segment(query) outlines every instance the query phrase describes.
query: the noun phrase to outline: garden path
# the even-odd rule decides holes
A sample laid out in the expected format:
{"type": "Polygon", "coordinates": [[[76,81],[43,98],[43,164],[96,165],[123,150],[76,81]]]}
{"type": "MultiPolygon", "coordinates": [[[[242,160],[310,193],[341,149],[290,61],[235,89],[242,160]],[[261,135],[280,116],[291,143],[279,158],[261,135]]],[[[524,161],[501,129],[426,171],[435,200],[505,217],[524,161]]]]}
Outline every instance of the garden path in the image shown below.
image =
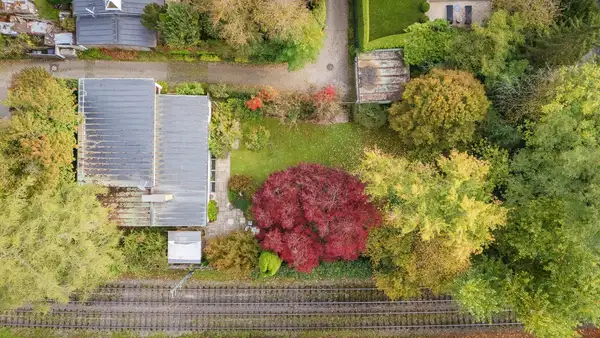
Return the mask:
{"type": "MultiPolygon", "coordinates": [[[[52,65],[56,66],[55,76],[63,78],[98,77],[119,78],[152,78],[163,81],[182,82],[192,81],[214,83],[224,83],[246,85],[269,85],[280,90],[304,90],[313,85],[333,84],[349,95],[353,92],[348,57],[348,25],[349,5],[347,0],[329,0],[327,4],[328,10],[325,44],[316,63],[308,65],[299,71],[289,72],[285,65],[252,65],[215,62],[211,63],[201,62],[194,63],[178,62],[151,62],[75,60],[69,61],[48,61],[26,60],[0,63],[0,100],[5,99],[8,85],[12,74],[16,73],[27,67],[40,66],[50,70],[52,65]]],[[[8,115],[8,109],[0,104],[0,117],[8,115]]]]}
{"type": "Polygon", "coordinates": [[[215,164],[216,168],[215,177],[216,183],[215,192],[212,197],[217,203],[219,210],[216,221],[208,224],[205,231],[205,239],[211,238],[215,236],[227,234],[232,231],[244,229],[245,225],[245,219],[242,211],[231,207],[228,198],[228,189],[227,187],[230,175],[230,155],[225,159],[217,159],[215,164]]]}

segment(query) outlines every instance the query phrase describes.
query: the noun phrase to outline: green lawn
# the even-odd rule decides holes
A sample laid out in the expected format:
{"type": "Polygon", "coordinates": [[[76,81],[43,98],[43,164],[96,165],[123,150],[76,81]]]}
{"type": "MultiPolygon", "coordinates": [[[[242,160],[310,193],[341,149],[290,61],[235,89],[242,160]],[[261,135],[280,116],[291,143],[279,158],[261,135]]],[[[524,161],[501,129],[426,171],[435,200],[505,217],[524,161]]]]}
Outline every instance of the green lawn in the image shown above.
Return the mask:
{"type": "Polygon", "coordinates": [[[365,147],[378,147],[386,152],[393,154],[401,154],[398,139],[393,131],[384,127],[378,130],[369,131],[353,123],[336,124],[327,126],[303,123],[293,126],[281,125],[277,119],[265,119],[262,123],[267,127],[271,134],[270,145],[267,149],[260,152],[247,151],[242,145],[239,150],[231,152],[231,174],[243,174],[253,176],[258,182],[263,182],[270,173],[288,168],[302,162],[318,163],[351,171],[356,168],[359,163],[365,147]]]}
{"type": "Polygon", "coordinates": [[[56,20],[56,22],[59,18],[59,10],[53,8],[51,4],[46,0],[35,0],[35,5],[38,10],[39,15],[41,19],[56,20]]]}
{"type": "Polygon", "coordinates": [[[370,41],[387,36],[391,35],[404,33],[405,28],[418,21],[423,14],[420,9],[421,3],[425,0],[370,0],[369,9],[370,34],[369,39],[370,41]]]}

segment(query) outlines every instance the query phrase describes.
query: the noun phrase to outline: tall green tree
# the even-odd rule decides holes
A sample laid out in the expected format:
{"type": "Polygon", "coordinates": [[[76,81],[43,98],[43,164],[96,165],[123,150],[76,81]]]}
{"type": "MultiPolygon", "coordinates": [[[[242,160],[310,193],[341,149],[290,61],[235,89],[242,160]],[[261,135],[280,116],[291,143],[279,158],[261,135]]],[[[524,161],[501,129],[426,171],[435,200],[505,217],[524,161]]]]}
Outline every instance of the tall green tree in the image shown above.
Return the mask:
{"type": "Polygon", "coordinates": [[[0,276],[0,309],[14,308],[30,303],[36,304],[48,300],[67,302],[71,293],[75,291],[85,294],[102,283],[115,276],[121,256],[116,247],[119,240],[119,233],[115,224],[108,221],[107,210],[101,206],[95,195],[101,192],[100,188],[89,185],[79,185],[73,182],[61,184],[56,190],[46,190],[28,198],[27,194],[29,182],[0,199],[0,276]]]}
{"type": "Polygon", "coordinates": [[[12,108],[11,121],[3,124],[0,136],[0,150],[3,154],[13,178],[14,185],[21,177],[31,177],[37,182],[32,188],[39,189],[56,186],[61,179],[73,180],[73,151],[76,146],[75,132],[80,119],[75,108],[75,100],[72,90],[68,88],[64,82],[56,79],[44,69],[37,67],[25,69],[13,77],[7,100],[3,103],[12,108]]]}
{"type": "Polygon", "coordinates": [[[448,150],[451,148],[464,145],[471,140],[476,127],[476,123],[484,119],[489,105],[483,85],[468,72],[451,70],[434,69],[428,74],[413,80],[407,85],[403,95],[403,101],[392,105],[389,111],[389,120],[391,128],[397,131],[404,144],[409,148],[430,151],[448,150]]]}
{"type": "Polygon", "coordinates": [[[600,324],[600,218],[600,112],[600,66],[588,64],[581,67],[566,68],[559,71],[551,100],[541,108],[541,119],[526,136],[527,145],[513,158],[505,203],[510,207],[508,226],[498,232],[496,243],[457,284],[455,295],[461,304],[479,318],[485,318],[505,307],[512,308],[527,330],[540,337],[572,337],[577,326],[586,323],[600,324]]]}
{"type": "Polygon", "coordinates": [[[447,291],[454,279],[469,268],[471,255],[478,253],[493,239],[491,231],[502,226],[505,221],[506,210],[492,197],[490,184],[486,181],[489,169],[487,163],[463,153],[452,151],[449,157],[439,157],[436,166],[411,162],[402,158],[394,158],[376,151],[366,151],[359,170],[360,178],[367,184],[366,191],[377,204],[382,205],[385,224],[370,231],[367,246],[367,253],[373,264],[377,286],[393,299],[418,295],[423,286],[437,292],[447,291]]]}
{"type": "Polygon", "coordinates": [[[201,41],[200,14],[192,9],[190,5],[186,3],[172,3],[166,7],[166,12],[158,14],[159,20],[157,27],[161,37],[165,41],[168,46],[175,48],[186,48],[198,45],[201,41]]]}

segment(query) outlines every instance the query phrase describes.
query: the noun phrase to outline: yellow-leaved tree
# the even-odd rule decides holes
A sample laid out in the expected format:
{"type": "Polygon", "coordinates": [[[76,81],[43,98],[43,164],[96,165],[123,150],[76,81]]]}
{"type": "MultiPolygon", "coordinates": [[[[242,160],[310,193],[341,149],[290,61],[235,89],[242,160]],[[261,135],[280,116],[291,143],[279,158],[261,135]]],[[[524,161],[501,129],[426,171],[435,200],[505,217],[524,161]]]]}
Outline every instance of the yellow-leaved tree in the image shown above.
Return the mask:
{"type": "Polygon", "coordinates": [[[367,245],[367,253],[373,264],[377,286],[393,299],[419,295],[422,288],[428,288],[435,292],[446,292],[453,280],[470,266],[471,255],[481,252],[484,247],[493,240],[491,232],[506,222],[506,211],[491,194],[490,186],[486,181],[489,169],[488,163],[464,153],[452,151],[448,157],[441,156],[437,161],[437,165],[429,165],[389,156],[377,150],[367,150],[358,172],[363,182],[367,184],[366,192],[384,210],[384,223],[382,227],[371,230],[367,245]]]}

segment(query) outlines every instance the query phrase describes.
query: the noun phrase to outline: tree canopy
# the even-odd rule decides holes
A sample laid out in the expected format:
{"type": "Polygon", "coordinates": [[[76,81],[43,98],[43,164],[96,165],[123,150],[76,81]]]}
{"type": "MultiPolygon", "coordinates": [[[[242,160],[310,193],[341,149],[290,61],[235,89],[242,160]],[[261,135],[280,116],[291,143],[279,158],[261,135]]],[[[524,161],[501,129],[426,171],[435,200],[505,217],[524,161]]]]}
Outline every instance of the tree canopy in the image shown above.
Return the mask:
{"type": "Polygon", "coordinates": [[[364,250],[368,230],[380,224],[380,215],[364,193],[364,185],[356,178],[345,172],[315,164],[303,164],[272,174],[254,196],[251,210],[260,229],[259,238],[262,249],[275,251],[282,259],[297,270],[303,272],[309,272],[319,264],[319,260],[331,261],[340,260],[356,260],[364,250]]]}
{"type": "Polygon", "coordinates": [[[390,298],[408,297],[418,295],[423,286],[436,292],[446,291],[453,280],[470,266],[470,256],[479,252],[493,239],[491,231],[504,225],[506,210],[492,197],[487,179],[489,164],[466,154],[452,151],[449,157],[439,157],[437,167],[390,156],[372,150],[366,152],[359,171],[361,179],[367,184],[366,191],[373,201],[383,205],[384,219],[382,227],[371,230],[367,245],[367,253],[373,264],[377,286],[383,289],[390,298]]]}
{"type": "Polygon", "coordinates": [[[460,303],[478,317],[485,318],[507,306],[513,309],[527,330],[540,337],[563,337],[572,336],[576,327],[584,323],[598,323],[600,319],[600,222],[599,188],[600,178],[600,66],[588,64],[581,67],[565,68],[559,71],[553,92],[553,98],[542,107],[541,119],[526,136],[526,147],[518,152],[511,162],[506,201],[511,210],[507,226],[497,233],[497,242],[457,285],[456,296],[460,303]]]}
{"type": "Polygon", "coordinates": [[[412,149],[416,148],[428,150],[447,150],[453,147],[464,145],[471,140],[476,127],[476,123],[484,119],[490,104],[485,94],[484,87],[472,74],[463,71],[435,69],[429,73],[413,80],[407,84],[403,96],[403,101],[392,105],[389,111],[389,119],[391,128],[397,131],[404,144],[412,149]]]}

